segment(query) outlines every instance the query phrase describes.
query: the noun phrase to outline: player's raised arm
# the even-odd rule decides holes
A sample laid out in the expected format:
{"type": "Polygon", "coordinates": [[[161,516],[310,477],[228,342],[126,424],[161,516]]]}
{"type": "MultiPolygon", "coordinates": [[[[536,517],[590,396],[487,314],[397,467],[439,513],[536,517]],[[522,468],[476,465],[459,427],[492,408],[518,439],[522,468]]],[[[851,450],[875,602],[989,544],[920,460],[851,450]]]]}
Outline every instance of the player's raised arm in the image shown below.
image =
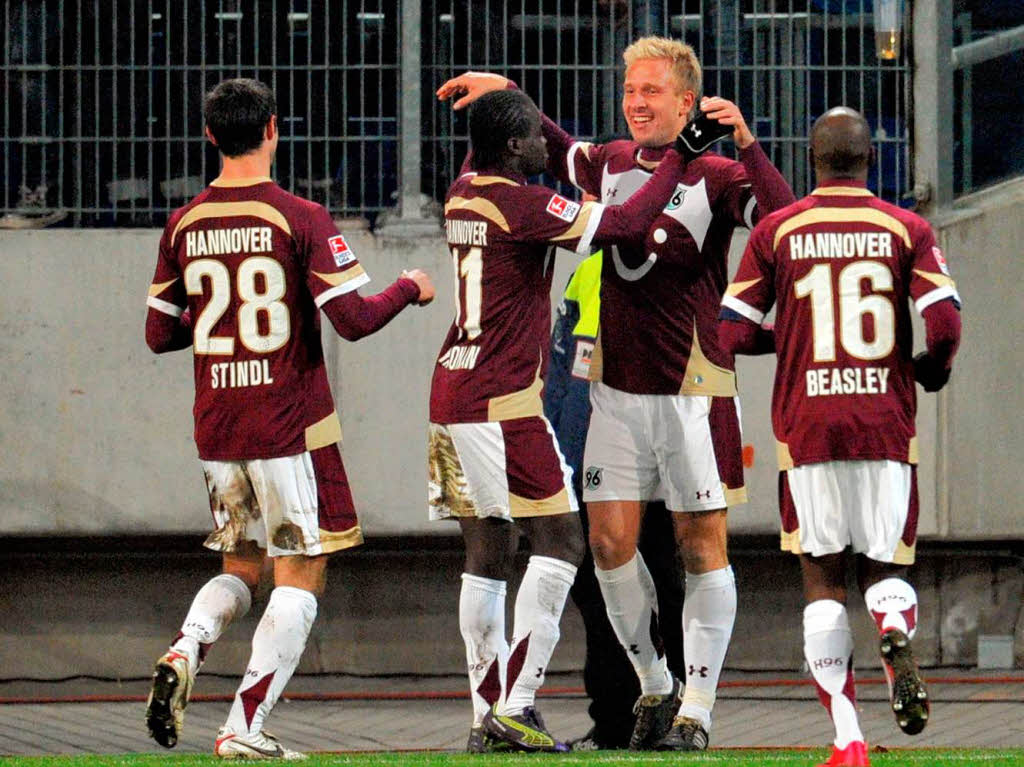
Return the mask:
{"type": "Polygon", "coordinates": [[[732,189],[732,205],[736,221],[752,229],[755,224],[765,216],[794,202],[795,197],[788,183],[764,152],[760,144],[749,129],[739,108],[732,102],[720,97],[703,97],[700,103],[701,114],[708,119],[732,128],[732,138],[739,151],[738,155],[745,171],[746,178],[739,178],[732,189]]]}

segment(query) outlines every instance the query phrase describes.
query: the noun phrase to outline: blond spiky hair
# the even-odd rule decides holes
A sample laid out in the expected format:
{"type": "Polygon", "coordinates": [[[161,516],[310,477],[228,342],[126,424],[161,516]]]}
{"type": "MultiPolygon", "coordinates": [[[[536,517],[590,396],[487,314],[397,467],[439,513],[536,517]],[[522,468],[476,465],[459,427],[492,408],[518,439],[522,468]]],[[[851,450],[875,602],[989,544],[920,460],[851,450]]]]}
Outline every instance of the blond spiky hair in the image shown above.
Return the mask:
{"type": "Polygon", "coordinates": [[[651,36],[638,39],[626,48],[623,54],[623,59],[627,67],[641,59],[666,59],[671,61],[673,71],[681,84],[683,90],[691,90],[699,98],[702,88],[702,72],[700,64],[692,47],[680,41],[663,37],[651,36]]]}

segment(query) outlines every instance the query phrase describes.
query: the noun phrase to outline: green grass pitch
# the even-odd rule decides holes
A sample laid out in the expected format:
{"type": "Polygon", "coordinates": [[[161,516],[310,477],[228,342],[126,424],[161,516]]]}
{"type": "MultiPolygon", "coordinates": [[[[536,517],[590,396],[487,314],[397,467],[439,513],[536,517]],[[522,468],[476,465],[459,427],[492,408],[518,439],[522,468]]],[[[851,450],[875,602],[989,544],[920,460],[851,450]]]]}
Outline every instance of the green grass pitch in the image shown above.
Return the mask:
{"type": "MultiPolygon", "coordinates": [[[[813,767],[829,756],[826,750],[770,750],[724,749],[695,755],[677,754],[610,752],[567,754],[509,755],[474,755],[431,752],[312,754],[309,759],[299,763],[311,767],[325,767],[332,764],[359,767],[499,767],[583,765],[600,765],[604,767],[657,767],[663,765],[713,765],[717,767],[813,767]]],[[[870,753],[871,763],[879,767],[947,765],[958,767],[1024,767],[1024,749],[929,749],[895,750],[884,753],[870,753]]],[[[132,755],[20,757],[0,758],[0,767],[157,767],[223,765],[227,763],[210,755],[181,754],[171,755],[132,755]]]]}

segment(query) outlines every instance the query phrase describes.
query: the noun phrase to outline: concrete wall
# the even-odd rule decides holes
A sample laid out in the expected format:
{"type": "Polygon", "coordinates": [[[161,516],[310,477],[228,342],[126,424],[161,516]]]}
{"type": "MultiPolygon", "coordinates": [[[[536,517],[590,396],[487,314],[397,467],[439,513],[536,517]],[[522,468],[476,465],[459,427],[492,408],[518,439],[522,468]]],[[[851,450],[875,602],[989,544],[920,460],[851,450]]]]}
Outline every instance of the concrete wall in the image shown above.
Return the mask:
{"type": "MultiPolygon", "coordinates": [[[[145,295],[154,267],[158,231],[48,230],[0,233],[0,429],[0,535],[196,533],[208,529],[209,515],[191,433],[192,367],[188,351],[155,357],[144,344],[145,295]]],[[[1024,407],[1024,388],[1020,384],[1022,316],[1018,287],[1024,280],[1020,243],[1024,242],[1024,179],[967,199],[954,218],[938,223],[942,241],[965,302],[963,347],[951,386],[939,396],[920,394],[918,426],[922,441],[920,533],[946,539],[1023,538],[1024,523],[1015,476],[1024,444],[1019,415],[1024,407]]],[[[452,526],[427,524],[425,502],[427,396],[433,361],[453,314],[451,263],[441,238],[400,243],[357,232],[348,239],[374,279],[368,289],[380,290],[404,268],[420,265],[436,277],[439,298],[427,309],[408,309],[383,331],[354,345],[344,342],[329,329],[324,333],[329,369],[344,426],[343,452],[361,517],[368,534],[451,534],[452,526]]],[[[747,473],[752,502],[731,512],[731,530],[742,533],[773,533],[777,530],[775,450],[767,413],[775,360],[749,357],[739,363],[745,441],[754,447],[755,464],[747,473]]],[[[554,280],[556,299],[577,259],[562,253],[554,280]]],[[[733,264],[745,241],[745,233],[734,238],[733,264]]]]}

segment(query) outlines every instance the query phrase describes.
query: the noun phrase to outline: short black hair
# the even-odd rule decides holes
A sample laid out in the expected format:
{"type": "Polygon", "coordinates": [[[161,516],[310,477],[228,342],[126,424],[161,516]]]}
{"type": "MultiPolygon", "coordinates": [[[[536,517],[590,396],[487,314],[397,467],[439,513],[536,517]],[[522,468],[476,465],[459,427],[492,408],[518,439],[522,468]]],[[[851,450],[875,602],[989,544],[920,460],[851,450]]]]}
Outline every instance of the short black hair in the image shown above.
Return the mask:
{"type": "Polygon", "coordinates": [[[239,157],[259,148],[264,138],[264,130],[271,117],[277,113],[275,96],[267,85],[255,79],[239,78],[221,82],[205,95],[203,107],[205,123],[213,137],[220,152],[227,157],[239,157]]]}
{"type": "Polygon", "coordinates": [[[489,167],[499,164],[507,148],[509,138],[526,138],[539,120],[539,113],[532,99],[520,90],[506,89],[486,93],[472,104],[469,115],[469,129],[472,154],[471,166],[478,169],[489,167]]]}

